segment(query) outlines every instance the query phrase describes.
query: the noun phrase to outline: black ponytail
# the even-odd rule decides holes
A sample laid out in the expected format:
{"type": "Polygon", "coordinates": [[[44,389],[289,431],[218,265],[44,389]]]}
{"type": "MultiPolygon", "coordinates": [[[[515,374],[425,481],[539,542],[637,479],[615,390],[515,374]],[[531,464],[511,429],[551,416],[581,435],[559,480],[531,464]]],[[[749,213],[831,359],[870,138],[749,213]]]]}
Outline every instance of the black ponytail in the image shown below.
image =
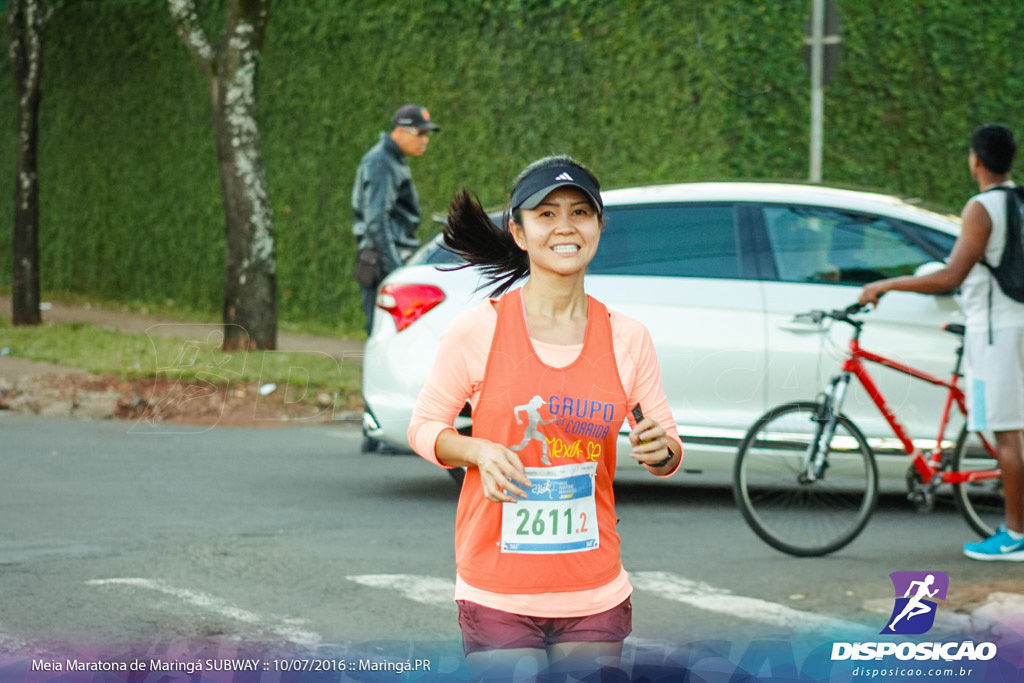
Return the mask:
{"type": "Polygon", "coordinates": [[[452,269],[459,269],[472,266],[479,266],[485,275],[486,283],[480,287],[492,286],[489,296],[499,296],[529,273],[529,259],[527,253],[516,244],[506,224],[502,226],[496,225],[481,205],[478,198],[463,188],[457,193],[450,204],[449,211],[443,234],[445,248],[466,260],[467,264],[452,269]]]}

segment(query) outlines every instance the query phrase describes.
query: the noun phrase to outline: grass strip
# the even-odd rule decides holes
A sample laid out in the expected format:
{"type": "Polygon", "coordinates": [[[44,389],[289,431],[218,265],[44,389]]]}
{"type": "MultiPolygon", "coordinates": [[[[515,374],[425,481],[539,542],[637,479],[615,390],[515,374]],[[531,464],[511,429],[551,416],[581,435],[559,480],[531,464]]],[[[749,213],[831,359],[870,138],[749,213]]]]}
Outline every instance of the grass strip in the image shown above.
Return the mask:
{"type": "Polygon", "coordinates": [[[84,370],[94,374],[107,374],[126,379],[154,377],[180,378],[185,381],[204,381],[219,385],[235,382],[255,382],[303,386],[311,393],[326,391],[341,398],[358,397],[360,392],[360,372],[358,366],[337,360],[325,354],[296,351],[253,351],[224,353],[219,346],[219,335],[202,338],[153,337],[148,335],[114,331],[79,322],[28,326],[12,326],[9,319],[0,318],[0,353],[14,357],[57,364],[84,370]]]}

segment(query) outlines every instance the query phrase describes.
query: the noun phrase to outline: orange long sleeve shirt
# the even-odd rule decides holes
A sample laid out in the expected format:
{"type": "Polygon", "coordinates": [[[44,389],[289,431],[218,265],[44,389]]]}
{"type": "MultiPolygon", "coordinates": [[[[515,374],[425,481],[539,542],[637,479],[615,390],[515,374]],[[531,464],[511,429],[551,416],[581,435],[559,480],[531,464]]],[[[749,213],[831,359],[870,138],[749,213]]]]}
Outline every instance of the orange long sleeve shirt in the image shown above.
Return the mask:
{"type": "MultiPolygon", "coordinates": [[[[456,318],[441,339],[433,367],[418,398],[408,432],[409,441],[416,452],[429,461],[439,464],[435,451],[436,438],[451,425],[467,400],[474,405],[479,396],[497,320],[493,300],[487,300],[456,318]]],[[[630,405],[638,403],[644,407],[645,416],[654,419],[682,449],[675,421],[663,392],[656,353],[648,332],[642,323],[609,310],[616,364],[630,405]]],[[[624,569],[610,584],[592,590],[523,595],[494,593],[476,588],[457,577],[455,597],[509,612],[541,617],[567,617],[598,613],[615,607],[632,593],[627,574],[624,569]]],[[[562,346],[533,341],[534,350],[544,363],[553,367],[564,367],[575,361],[583,345],[562,346]]]]}

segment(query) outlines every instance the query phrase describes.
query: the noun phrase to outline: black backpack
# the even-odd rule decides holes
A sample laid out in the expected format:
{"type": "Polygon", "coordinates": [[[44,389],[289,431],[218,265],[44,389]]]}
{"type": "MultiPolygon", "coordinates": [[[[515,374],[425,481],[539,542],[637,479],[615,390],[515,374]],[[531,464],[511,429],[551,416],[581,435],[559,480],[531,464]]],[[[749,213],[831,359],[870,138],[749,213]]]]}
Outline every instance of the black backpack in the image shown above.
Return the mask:
{"type": "Polygon", "coordinates": [[[1006,237],[1004,250],[998,265],[994,266],[982,259],[981,263],[985,265],[993,275],[1004,294],[1018,302],[1024,303],[1024,236],[1022,232],[1024,225],[1024,185],[1013,187],[1000,187],[996,189],[1005,191],[1007,200],[1006,217],[1006,237]]]}

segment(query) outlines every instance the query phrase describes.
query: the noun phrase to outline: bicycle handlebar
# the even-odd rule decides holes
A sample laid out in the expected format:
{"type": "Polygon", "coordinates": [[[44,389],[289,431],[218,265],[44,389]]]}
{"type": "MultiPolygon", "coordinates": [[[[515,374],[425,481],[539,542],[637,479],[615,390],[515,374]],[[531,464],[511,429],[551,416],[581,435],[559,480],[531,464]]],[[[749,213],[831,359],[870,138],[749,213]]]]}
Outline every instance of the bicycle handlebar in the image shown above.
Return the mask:
{"type": "Polygon", "coordinates": [[[820,322],[825,319],[831,319],[848,323],[855,326],[860,326],[863,322],[852,318],[850,316],[870,310],[867,306],[862,305],[858,303],[854,303],[843,309],[836,309],[831,311],[819,310],[814,310],[803,313],[797,314],[795,318],[809,318],[816,323],[820,322]]]}

